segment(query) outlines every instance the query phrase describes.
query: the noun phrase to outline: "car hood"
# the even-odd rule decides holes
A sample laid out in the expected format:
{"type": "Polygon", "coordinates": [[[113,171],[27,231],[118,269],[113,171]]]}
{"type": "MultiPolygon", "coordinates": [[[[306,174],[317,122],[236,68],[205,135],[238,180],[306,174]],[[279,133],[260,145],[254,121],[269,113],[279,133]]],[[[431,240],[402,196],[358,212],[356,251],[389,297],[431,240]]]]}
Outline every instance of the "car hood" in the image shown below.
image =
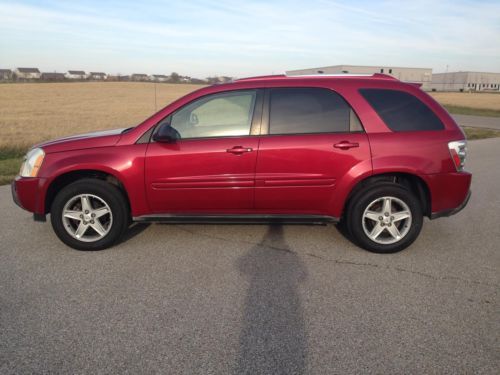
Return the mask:
{"type": "Polygon", "coordinates": [[[112,146],[116,144],[120,138],[125,128],[94,132],[71,136],[56,139],[41,143],[33,147],[42,147],[46,153],[50,153],[57,152],[91,148],[112,146]]]}

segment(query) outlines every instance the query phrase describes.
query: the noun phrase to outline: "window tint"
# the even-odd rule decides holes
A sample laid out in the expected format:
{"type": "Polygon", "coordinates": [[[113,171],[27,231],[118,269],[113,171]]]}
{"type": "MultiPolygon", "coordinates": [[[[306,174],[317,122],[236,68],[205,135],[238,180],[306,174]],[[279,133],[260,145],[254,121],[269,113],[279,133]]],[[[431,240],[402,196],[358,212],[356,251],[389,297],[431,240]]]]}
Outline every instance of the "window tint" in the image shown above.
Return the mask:
{"type": "Polygon", "coordinates": [[[233,136],[242,136],[250,134],[251,125],[256,96],[256,92],[252,90],[250,91],[238,91],[227,93],[211,95],[196,101],[184,107],[172,115],[170,119],[170,126],[179,132],[181,139],[192,138],[233,136]]]}
{"type": "Polygon", "coordinates": [[[410,131],[439,130],[444,129],[444,125],[431,109],[413,95],[402,91],[379,89],[361,89],[360,92],[392,131],[410,131]]]}
{"type": "Polygon", "coordinates": [[[349,132],[350,116],[351,109],[342,97],[328,89],[312,88],[284,88],[282,89],[272,89],[270,96],[270,109],[269,130],[270,134],[288,134],[311,133],[340,132],[349,132]]]}

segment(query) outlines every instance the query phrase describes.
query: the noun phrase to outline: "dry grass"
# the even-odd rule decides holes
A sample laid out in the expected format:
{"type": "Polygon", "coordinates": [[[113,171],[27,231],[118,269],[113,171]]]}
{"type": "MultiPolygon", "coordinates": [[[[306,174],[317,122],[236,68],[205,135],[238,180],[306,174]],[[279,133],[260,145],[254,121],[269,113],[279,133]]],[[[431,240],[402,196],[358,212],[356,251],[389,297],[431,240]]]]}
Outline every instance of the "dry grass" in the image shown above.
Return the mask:
{"type": "Polygon", "coordinates": [[[492,93],[466,93],[454,92],[450,93],[446,92],[431,92],[430,95],[434,97],[437,101],[443,105],[446,105],[458,107],[462,107],[478,109],[484,109],[500,111],[500,94],[492,93]]]}
{"type": "MultiPolygon", "coordinates": [[[[155,112],[154,97],[154,85],[150,83],[100,83],[88,82],[86,83],[5,84],[0,85],[0,147],[11,146],[26,146],[42,141],[63,136],[98,130],[134,126],[155,112]]],[[[156,84],[158,109],[185,94],[201,87],[197,85],[156,84]]]]}

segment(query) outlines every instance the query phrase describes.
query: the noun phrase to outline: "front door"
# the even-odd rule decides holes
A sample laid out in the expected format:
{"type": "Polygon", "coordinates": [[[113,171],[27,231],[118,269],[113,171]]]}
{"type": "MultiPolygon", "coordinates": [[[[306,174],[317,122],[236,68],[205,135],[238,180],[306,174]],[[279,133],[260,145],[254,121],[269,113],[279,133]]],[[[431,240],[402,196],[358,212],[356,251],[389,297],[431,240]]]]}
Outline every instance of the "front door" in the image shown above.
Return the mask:
{"type": "Polygon", "coordinates": [[[258,135],[252,135],[252,128],[260,118],[253,121],[254,110],[261,104],[261,93],[257,90],[243,90],[209,95],[188,104],[166,118],[158,126],[157,131],[161,131],[162,127],[173,127],[178,133],[178,139],[173,143],[151,142],[148,148],[145,169],[145,179],[148,202],[153,213],[226,213],[242,212],[253,209],[254,199],[255,170],[258,147],[258,135]]]}

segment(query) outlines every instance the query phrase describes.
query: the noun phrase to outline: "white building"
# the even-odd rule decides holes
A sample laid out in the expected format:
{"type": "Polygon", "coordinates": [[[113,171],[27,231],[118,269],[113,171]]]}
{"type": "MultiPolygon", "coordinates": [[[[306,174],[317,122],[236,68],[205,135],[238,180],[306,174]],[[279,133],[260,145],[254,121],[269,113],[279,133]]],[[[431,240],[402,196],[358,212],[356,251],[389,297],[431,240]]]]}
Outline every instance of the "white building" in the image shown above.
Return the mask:
{"type": "Polygon", "coordinates": [[[41,75],[41,72],[36,68],[16,68],[14,71],[14,76],[15,76],[17,80],[39,80],[41,75]]]}
{"type": "Polygon", "coordinates": [[[90,72],[88,76],[88,79],[93,80],[105,80],[107,76],[106,77],[106,73],[100,72],[90,72]]]}
{"type": "Polygon", "coordinates": [[[433,91],[479,91],[500,92],[500,73],[472,72],[466,71],[464,72],[457,72],[437,73],[432,75],[432,82],[431,87],[433,91]]]}
{"type": "Polygon", "coordinates": [[[151,81],[158,82],[166,82],[168,81],[170,77],[166,75],[151,75],[150,78],[151,81]]]}
{"type": "Polygon", "coordinates": [[[431,68],[398,67],[388,66],[367,66],[345,65],[337,65],[333,66],[286,71],[287,75],[327,74],[370,74],[379,73],[391,75],[401,81],[417,83],[421,84],[423,90],[430,90],[431,86],[432,72],[431,68]]]}
{"type": "Polygon", "coordinates": [[[65,74],[65,78],[72,80],[83,80],[87,78],[86,74],[84,71],[70,70],[65,74]]]}

